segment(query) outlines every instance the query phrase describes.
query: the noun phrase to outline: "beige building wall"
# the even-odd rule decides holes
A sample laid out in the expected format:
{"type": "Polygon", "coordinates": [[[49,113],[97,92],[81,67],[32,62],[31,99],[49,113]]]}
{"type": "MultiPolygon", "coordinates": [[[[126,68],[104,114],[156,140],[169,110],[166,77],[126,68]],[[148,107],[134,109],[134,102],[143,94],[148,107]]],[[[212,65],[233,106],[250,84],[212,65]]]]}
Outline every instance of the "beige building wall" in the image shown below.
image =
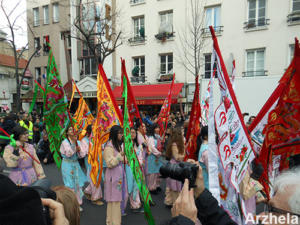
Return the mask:
{"type": "MultiPolygon", "coordinates": [[[[41,47],[40,54],[34,57],[31,62],[29,68],[31,72],[37,80],[35,68],[40,67],[41,69],[41,74],[46,73],[45,68],[48,62],[48,54],[45,54],[43,50],[43,36],[49,35],[50,42],[54,54],[55,60],[61,76],[62,82],[64,84],[68,81],[66,57],[64,45],[64,40],[62,36],[62,32],[70,31],[70,17],[69,19],[70,11],[69,0],[62,0],[58,1],[54,0],[41,0],[37,1],[31,0],[27,0],[27,20],[29,25],[28,29],[29,57],[33,54],[35,50],[34,45],[34,38],[39,36],[41,47]],[[59,13],[59,21],[54,23],[53,18],[53,4],[58,3],[59,13]],[[39,25],[34,27],[33,18],[33,8],[37,8],[38,6],[39,12],[39,25]],[[43,6],[45,6],[48,5],[49,9],[49,24],[44,24],[44,15],[43,6]]],[[[72,74],[71,68],[69,73],[72,74]]]]}

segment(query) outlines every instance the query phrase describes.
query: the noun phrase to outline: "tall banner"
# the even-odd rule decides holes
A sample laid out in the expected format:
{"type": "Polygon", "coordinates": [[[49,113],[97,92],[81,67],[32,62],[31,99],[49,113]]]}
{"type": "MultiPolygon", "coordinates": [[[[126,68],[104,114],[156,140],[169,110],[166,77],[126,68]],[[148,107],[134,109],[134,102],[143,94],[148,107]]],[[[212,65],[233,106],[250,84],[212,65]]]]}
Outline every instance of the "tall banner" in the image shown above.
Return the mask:
{"type": "MultiPolygon", "coordinates": [[[[143,199],[145,215],[147,221],[149,225],[153,225],[155,224],[154,219],[152,215],[150,207],[150,203],[152,200],[151,196],[146,184],[146,180],[143,173],[136,154],[131,137],[129,118],[128,103],[129,92],[128,91],[127,79],[126,76],[123,76],[123,91],[122,96],[124,99],[124,120],[123,124],[124,128],[124,133],[125,153],[126,157],[130,165],[131,170],[133,174],[133,176],[138,186],[140,193],[142,199],[143,199]]],[[[125,63],[124,65],[122,60],[122,66],[125,65],[125,63]]]]}
{"type": "Polygon", "coordinates": [[[186,136],[187,143],[186,150],[186,158],[191,159],[193,159],[197,161],[197,157],[196,153],[197,149],[197,138],[200,132],[200,124],[201,112],[199,96],[199,82],[198,80],[199,76],[196,76],[195,81],[195,89],[191,112],[190,117],[188,128],[186,136]]]}
{"type": "Polygon", "coordinates": [[[81,96],[79,100],[78,107],[73,117],[73,118],[75,121],[74,126],[74,130],[77,135],[80,141],[85,135],[86,128],[93,123],[94,119],[93,115],[92,115],[90,110],[83,97],[81,96]]]}
{"type": "Polygon", "coordinates": [[[280,156],[279,166],[279,170],[287,169],[289,166],[289,158],[294,155],[300,154],[300,49],[298,40],[296,38],[295,43],[295,48],[294,57],[289,67],[279,82],[284,86],[275,108],[269,112],[268,121],[263,131],[265,137],[261,151],[259,156],[259,160],[265,168],[261,181],[269,198],[270,197],[269,176],[268,172],[269,166],[273,164],[274,156],[280,156]]]}
{"type": "Polygon", "coordinates": [[[168,95],[164,101],[164,102],[158,117],[157,122],[160,127],[160,136],[163,136],[166,130],[168,122],[169,115],[171,104],[171,100],[174,83],[175,77],[175,73],[174,73],[171,85],[169,90],[168,95]]]}
{"type": "Polygon", "coordinates": [[[127,105],[129,114],[130,122],[132,123],[135,121],[134,118],[139,119],[141,124],[142,124],[141,116],[140,115],[135,99],[130,82],[128,78],[128,77],[125,64],[125,60],[123,58],[122,61],[122,89],[124,89],[124,85],[125,85],[123,81],[123,75],[126,79],[128,96],[127,105]]]}
{"type": "Polygon", "coordinates": [[[218,149],[222,165],[225,170],[231,164],[233,164],[231,180],[235,188],[242,180],[247,170],[249,164],[254,158],[254,153],[250,137],[247,130],[235,95],[224,63],[212,25],[210,29],[212,36],[214,48],[214,53],[216,56],[218,77],[221,93],[222,101],[215,113],[215,122],[219,137],[219,144],[218,149]]]}
{"type": "Polygon", "coordinates": [[[52,49],[49,42],[47,42],[50,48],[48,60],[47,71],[47,84],[45,89],[44,100],[44,121],[46,125],[46,129],[48,134],[48,138],[50,143],[50,149],[53,154],[54,159],[56,164],[59,169],[61,165],[61,159],[59,151],[61,143],[65,137],[65,131],[70,121],[68,117],[68,101],[63,88],[58,70],[55,61],[52,49]]]}
{"type": "Polygon", "coordinates": [[[97,102],[98,100],[97,109],[97,117],[93,127],[94,140],[94,144],[89,155],[88,161],[91,166],[91,178],[93,183],[98,187],[100,184],[102,174],[103,166],[102,156],[103,144],[108,141],[109,137],[110,128],[115,125],[122,125],[123,121],[122,115],[115,100],[109,83],[105,73],[102,65],[100,63],[98,68],[97,85],[97,102]]]}
{"type": "Polygon", "coordinates": [[[211,74],[211,78],[208,84],[204,99],[203,101],[202,99],[202,110],[201,108],[202,115],[201,122],[203,126],[205,126],[209,124],[209,105],[211,89],[211,86],[214,80],[216,70],[212,69],[213,73],[211,74]]]}

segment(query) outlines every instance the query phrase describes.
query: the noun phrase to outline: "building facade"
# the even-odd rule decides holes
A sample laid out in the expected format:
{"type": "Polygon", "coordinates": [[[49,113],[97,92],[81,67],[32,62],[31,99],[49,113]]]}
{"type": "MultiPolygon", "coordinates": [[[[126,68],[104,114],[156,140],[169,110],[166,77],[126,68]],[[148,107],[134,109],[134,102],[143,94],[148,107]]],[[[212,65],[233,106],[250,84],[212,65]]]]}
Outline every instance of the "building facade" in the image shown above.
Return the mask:
{"type": "MultiPolygon", "coordinates": [[[[116,6],[122,8],[123,16],[123,22],[122,27],[125,41],[121,47],[117,49],[117,58],[123,57],[126,61],[128,73],[131,77],[131,81],[135,83],[151,84],[167,81],[169,74],[176,73],[176,82],[185,82],[187,89],[183,93],[187,103],[192,102],[194,87],[194,74],[182,65],[189,63],[188,58],[182,59],[183,54],[193,55],[193,49],[188,47],[194,42],[183,42],[185,36],[190,37],[191,33],[188,28],[195,20],[193,14],[195,7],[199,7],[201,17],[198,21],[201,34],[201,45],[199,61],[200,69],[201,96],[204,96],[211,73],[210,65],[211,65],[212,42],[208,27],[211,25],[215,28],[223,58],[230,75],[232,70],[232,61],[236,60],[236,76],[235,85],[237,98],[240,104],[242,112],[248,112],[253,115],[257,114],[260,109],[276,86],[278,81],[291,61],[293,50],[294,38],[300,35],[300,0],[289,0],[276,2],[268,0],[235,0],[231,1],[217,0],[200,1],[162,0],[151,1],[147,0],[138,0],[124,1],[118,0],[116,6]],[[185,48],[189,51],[181,51],[185,48]]],[[[117,74],[121,73],[120,63],[116,62],[117,74]]],[[[219,98],[217,93],[216,104],[219,98]]]]}

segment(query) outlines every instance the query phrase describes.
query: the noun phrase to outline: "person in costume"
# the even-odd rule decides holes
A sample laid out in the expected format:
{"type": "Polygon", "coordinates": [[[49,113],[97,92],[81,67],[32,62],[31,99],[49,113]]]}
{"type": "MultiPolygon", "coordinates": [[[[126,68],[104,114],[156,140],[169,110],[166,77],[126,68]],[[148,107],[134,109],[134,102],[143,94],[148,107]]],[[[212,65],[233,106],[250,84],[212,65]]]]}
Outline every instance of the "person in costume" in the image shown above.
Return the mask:
{"type": "Polygon", "coordinates": [[[201,168],[202,166],[203,176],[204,180],[205,188],[209,189],[208,171],[208,126],[203,126],[205,127],[202,127],[200,134],[202,141],[202,142],[198,155],[198,160],[200,163],[201,168]]]}
{"type": "Polygon", "coordinates": [[[16,185],[23,186],[28,186],[30,185],[39,179],[45,178],[45,174],[43,169],[37,156],[36,152],[32,144],[27,143],[29,135],[27,129],[18,125],[13,128],[14,139],[16,140],[16,148],[9,144],[5,147],[4,152],[3,158],[6,163],[7,167],[12,169],[10,172],[9,177],[16,185]],[[27,153],[22,150],[22,146],[27,153]],[[33,161],[32,157],[35,159],[33,161]]]}
{"type": "MultiPolygon", "coordinates": [[[[184,138],[183,137],[182,129],[181,127],[177,127],[172,129],[169,139],[166,152],[166,157],[171,160],[170,161],[171,164],[177,164],[184,160],[185,156],[184,138]]],[[[182,187],[182,183],[179,181],[170,178],[166,178],[166,192],[165,203],[167,207],[172,207],[178,196],[181,191],[182,187]]]]}
{"type": "MultiPolygon", "coordinates": [[[[67,130],[66,137],[63,141],[60,148],[60,152],[62,157],[62,162],[61,169],[63,181],[65,186],[71,188],[75,193],[79,204],[81,205],[82,201],[83,193],[82,188],[87,179],[79,164],[78,160],[79,156],[81,159],[84,155],[84,152],[82,150],[81,142],[77,140],[77,136],[74,132],[74,129],[70,126],[67,130]]],[[[82,208],[79,209],[82,211],[82,208]]]]}
{"type": "Polygon", "coordinates": [[[143,149],[143,172],[145,177],[146,177],[147,165],[147,161],[148,143],[148,137],[146,135],[146,127],[144,123],[140,123],[140,121],[138,118],[135,124],[136,129],[137,127],[137,141],[138,145],[141,145],[143,149]]]}
{"type": "Polygon", "coordinates": [[[126,191],[124,187],[126,184],[125,174],[123,162],[124,160],[124,153],[122,150],[123,132],[122,128],[118,125],[113,125],[110,131],[109,140],[106,145],[104,149],[104,158],[107,167],[105,173],[104,193],[104,197],[107,203],[106,225],[121,225],[121,203],[126,193],[123,193],[126,191]]]}
{"type": "Polygon", "coordinates": [[[148,147],[149,151],[147,159],[147,182],[150,193],[151,192],[156,195],[158,191],[161,191],[160,187],[159,170],[162,165],[162,161],[161,156],[162,155],[161,151],[162,147],[161,142],[161,138],[159,134],[160,129],[158,124],[154,123],[152,126],[149,133],[148,147]]]}
{"type": "Polygon", "coordinates": [[[90,140],[92,132],[92,126],[90,125],[88,125],[86,129],[86,134],[81,141],[81,143],[83,154],[85,158],[84,159],[85,166],[87,170],[87,175],[89,183],[89,185],[85,188],[84,193],[87,199],[91,200],[93,204],[99,205],[100,206],[104,204],[101,200],[102,198],[102,191],[101,186],[100,184],[98,188],[94,185],[90,176],[91,169],[91,165],[88,162],[88,158],[89,154],[90,144],[92,144],[90,140]]]}
{"type": "MultiPolygon", "coordinates": [[[[141,202],[138,187],[136,182],[133,176],[133,174],[129,164],[129,162],[127,162],[126,167],[126,176],[128,191],[131,209],[133,209],[135,213],[136,212],[144,212],[142,208],[141,207],[141,202]]],[[[143,166],[143,147],[140,145],[138,145],[137,136],[137,131],[133,128],[131,128],[131,138],[133,142],[133,146],[140,165],[142,169],[143,166]]]]}

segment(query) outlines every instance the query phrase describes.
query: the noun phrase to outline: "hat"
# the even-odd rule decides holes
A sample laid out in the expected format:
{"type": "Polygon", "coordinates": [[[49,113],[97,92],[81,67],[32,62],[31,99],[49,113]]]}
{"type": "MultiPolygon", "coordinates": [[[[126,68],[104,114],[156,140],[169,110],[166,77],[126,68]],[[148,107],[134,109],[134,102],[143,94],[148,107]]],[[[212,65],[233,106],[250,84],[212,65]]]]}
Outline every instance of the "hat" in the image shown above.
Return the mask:
{"type": "Polygon", "coordinates": [[[14,184],[9,178],[2,174],[0,174],[0,225],[46,225],[45,220],[43,216],[43,207],[41,201],[40,195],[37,191],[30,187],[21,187],[14,184]]]}

